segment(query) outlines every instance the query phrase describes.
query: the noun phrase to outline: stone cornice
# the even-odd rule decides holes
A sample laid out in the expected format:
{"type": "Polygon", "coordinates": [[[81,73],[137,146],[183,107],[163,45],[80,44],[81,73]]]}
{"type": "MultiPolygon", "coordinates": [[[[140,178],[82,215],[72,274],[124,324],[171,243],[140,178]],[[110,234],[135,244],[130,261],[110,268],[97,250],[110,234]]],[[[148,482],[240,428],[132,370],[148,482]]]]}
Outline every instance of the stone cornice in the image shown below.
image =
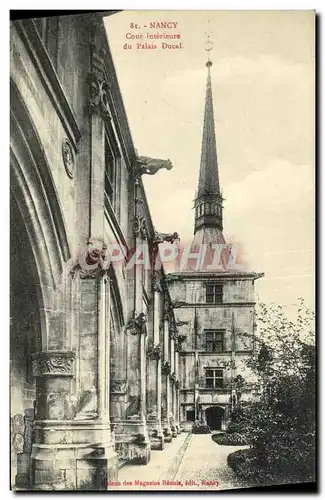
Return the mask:
{"type": "Polygon", "coordinates": [[[197,281],[195,280],[205,281],[209,282],[210,281],[221,283],[223,281],[234,280],[232,279],[240,280],[257,279],[263,277],[265,273],[247,272],[199,272],[187,272],[175,272],[166,274],[166,280],[169,282],[177,281],[190,280],[197,281]]]}

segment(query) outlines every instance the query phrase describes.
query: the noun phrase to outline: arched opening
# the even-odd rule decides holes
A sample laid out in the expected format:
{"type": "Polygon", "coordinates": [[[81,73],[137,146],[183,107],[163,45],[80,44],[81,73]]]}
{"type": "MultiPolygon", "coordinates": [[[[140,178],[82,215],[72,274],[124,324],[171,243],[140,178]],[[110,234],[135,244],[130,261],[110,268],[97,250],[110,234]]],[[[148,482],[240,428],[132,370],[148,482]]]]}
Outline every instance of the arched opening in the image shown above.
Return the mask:
{"type": "Polygon", "coordinates": [[[10,368],[11,460],[11,485],[24,486],[29,485],[31,466],[30,458],[33,445],[37,439],[32,431],[36,396],[36,385],[32,367],[32,355],[44,350],[65,349],[66,338],[64,309],[58,314],[54,305],[65,287],[60,287],[64,278],[65,264],[70,257],[70,253],[63,216],[49,165],[34,124],[15,84],[11,81],[10,189],[10,368]],[[49,332],[58,332],[52,342],[49,332]]]}
{"type": "Polygon", "coordinates": [[[25,455],[30,453],[33,439],[32,430],[32,422],[34,418],[34,407],[36,396],[35,380],[32,369],[32,355],[41,350],[41,323],[39,302],[40,292],[37,282],[37,271],[30,243],[22,217],[14,198],[11,195],[10,204],[10,219],[11,225],[10,240],[10,380],[11,396],[10,400],[11,418],[11,463],[12,485],[16,482],[16,473],[20,474],[19,465],[25,455]]]}
{"type": "Polygon", "coordinates": [[[224,409],[218,406],[213,406],[211,407],[206,409],[205,413],[207,425],[209,426],[211,430],[220,430],[223,428],[224,418],[224,409]]]}

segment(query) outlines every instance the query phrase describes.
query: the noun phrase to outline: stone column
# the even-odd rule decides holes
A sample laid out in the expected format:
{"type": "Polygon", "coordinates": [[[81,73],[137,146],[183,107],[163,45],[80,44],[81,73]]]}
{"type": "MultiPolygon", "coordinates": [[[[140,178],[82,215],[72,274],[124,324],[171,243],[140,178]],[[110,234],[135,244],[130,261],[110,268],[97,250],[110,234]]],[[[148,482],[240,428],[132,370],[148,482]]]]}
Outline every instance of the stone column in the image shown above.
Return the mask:
{"type": "Polygon", "coordinates": [[[151,443],[151,449],[163,450],[164,446],[164,438],[161,421],[161,391],[162,387],[161,374],[161,366],[162,348],[159,340],[159,315],[160,293],[162,290],[159,277],[156,272],[153,277],[153,289],[154,293],[153,300],[153,334],[150,341],[148,356],[148,401],[147,422],[151,443]]]}
{"type": "Polygon", "coordinates": [[[32,456],[34,472],[34,489],[39,490],[107,490],[107,481],[117,479],[117,456],[113,448],[108,417],[109,357],[109,332],[106,327],[106,275],[98,269],[87,272],[78,271],[75,308],[78,318],[76,322],[77,333],[72,350],[60,351],[42,351],[33,357],[33,369],[36,380],[36,415],[32,456]]]}
{"type": "MultiPolygon", "coordinates": [[[[116,446],[120,458],[140,464],[147,464],[150,459],[150,448],[151,446],[146,421],[146,355],[147,333],[147,315],[143,310],[143,298],[141,276],[141,265],[135,263],[128,269],[129,277],[129,281],[132,291],[130,294],[134,308],[132,315],[126,326],[125,330],[127,346],[127,403],[123,423],[116,425],[115,431],[119,441],[116,446]]],[[[143,243],[143,237],[145,233],[142,227],[142,217],[136,216],[134,223],[135,247],[137,253],[143,243]]]]}
{"type": "Polygon", "coordinates": [[[162,423],[164,438],[165,442],[171,442],[172,438],[172,433],[170,425],[169,417],[170,411],[170,388],[169,375],[171,371],[170,359],[169,354],[169,308],[168,303],[165,297],[164,308],[163,335],[164,353],[163,361],[161,370],[162,376],[162,404],[163,408],[162,415],[162,423]]]}
{"type": "Polygon", "coordinates": [[[175,339],[175,354],[174,352],[175,360],[175,383],[174,387],[175,395],[175,406],[174,410],[175,424],[178,435],[180,432],[180,427],[179,406],[179,389],[180,385],[179,380],[179,345],[177,339],[175,339]]]}
{"type": "Polygon", "coordinates": [[[169,378],[170,394],[170,410],[169,417],[172,434],[172,437],[177,437],[177,431],[175,417],[175,380],[176,382],[175,374],[175,370],[174,347],[174,337],[175,333],[174,331],[174,327],[171,323],[169,333],[170,351],[171,373],[169,378]]]}

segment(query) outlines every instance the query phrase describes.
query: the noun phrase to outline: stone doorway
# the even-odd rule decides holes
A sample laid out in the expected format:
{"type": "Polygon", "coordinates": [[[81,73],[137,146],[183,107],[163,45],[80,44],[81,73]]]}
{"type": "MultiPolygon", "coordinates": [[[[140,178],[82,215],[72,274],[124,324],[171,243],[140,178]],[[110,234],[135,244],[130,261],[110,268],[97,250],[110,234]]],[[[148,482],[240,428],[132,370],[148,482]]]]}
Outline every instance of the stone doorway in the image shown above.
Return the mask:
{"type": "Polygon", "coordinates": [[[207,424],[210,428],[212,430],[221,430],[223,429],[224,417],[224,409],[218,406],[213,406],[211,407],[206,409],[205,414],[207,424]]]}

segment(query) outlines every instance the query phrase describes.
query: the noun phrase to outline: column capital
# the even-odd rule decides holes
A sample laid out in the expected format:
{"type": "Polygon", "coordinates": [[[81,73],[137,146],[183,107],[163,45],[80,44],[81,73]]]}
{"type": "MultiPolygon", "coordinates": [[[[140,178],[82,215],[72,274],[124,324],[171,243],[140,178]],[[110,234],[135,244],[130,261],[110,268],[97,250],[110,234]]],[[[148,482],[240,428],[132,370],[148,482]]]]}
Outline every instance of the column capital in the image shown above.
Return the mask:
{"type": "Polygon", "coordinates": [[[33,355],[32,363],[33,367],[33,372],[34,376],[68,376],[72,377],[74,374],[74,369],[75,353],[71,351],[44,351],[33,355]]]}

